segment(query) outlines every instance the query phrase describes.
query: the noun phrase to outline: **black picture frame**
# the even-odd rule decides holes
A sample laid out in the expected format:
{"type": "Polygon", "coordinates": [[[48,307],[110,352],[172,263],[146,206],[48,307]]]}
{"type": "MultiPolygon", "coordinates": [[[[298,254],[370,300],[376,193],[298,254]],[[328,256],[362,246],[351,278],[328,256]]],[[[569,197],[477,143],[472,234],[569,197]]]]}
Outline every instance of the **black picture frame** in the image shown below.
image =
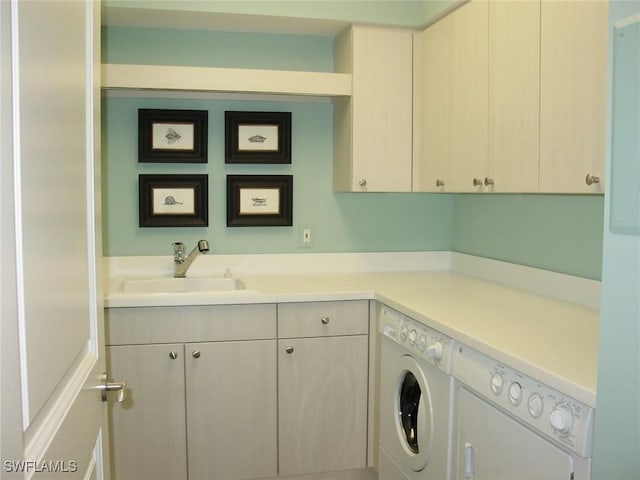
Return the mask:
{"type": "Polygon", "coordinates": [[[225,111],[225,162],[231,164],[291,164],[291,112],[258,112],[236,111],[225,111]]]}
{"type": "Polygon", "coordinates": [[[241,227],[292,226],[293,210],[293,175],[227,175],[227,227],[241,227]]]}
{"type": "Polygon", "coordinates": [[[139,174],[139,227],[208,227],[208,174],[177,175],[159,174],[139,174]]]}
{"type": "Polygon", "coordinates": [[[143,163],[207,163],[208,131],[208,111],[203,110],[138,109],[138,162],[143,163]]]}

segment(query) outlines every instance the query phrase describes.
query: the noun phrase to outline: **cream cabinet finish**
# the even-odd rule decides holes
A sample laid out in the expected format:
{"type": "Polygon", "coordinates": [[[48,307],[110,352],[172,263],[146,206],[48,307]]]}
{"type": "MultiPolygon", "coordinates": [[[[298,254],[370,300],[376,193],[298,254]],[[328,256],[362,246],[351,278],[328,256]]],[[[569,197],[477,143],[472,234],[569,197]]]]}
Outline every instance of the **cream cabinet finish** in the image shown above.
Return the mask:
{"type": "Polygon", "coordinates": [[[411,190],[412,160],[412,30],[357,25],[353,25],[336,37],[335,58],[335,69],[337,73],[351,74],[353,83],[351,97],[342,97],[334,99],[334,176],[333,185],[335,191],[360,192],[407,192],[411,190]]]}
{"type": "Polygon", "coordinates": [[[488,119],[488,3],[472,0],[422,32],[415,36],[416,51],[415,58],[416,111],[414,121],[415,141],[413,190],[418,191],[441,191],[472,192],[483,191],[487,169],[488,119]]]}
{"type": "Polygon", "coordinates": [[[367,467],[368,343],[368,301],[350,302],[324,302],[304,304],[285,304],[279,306],[278,377],[279,413],[279,475],[292,475],[363,468],[367,467]]]}
{"type": "Polygon", "coordinates": [[[488,115],[489,149],[486,187],[488,191],[530,193],[538,191],[539,119],[540,85],[540,3],[535,1],[516,2],[498,1],[489,3],[489,108],[488,115]]]}
{"type": "Polygon", "coordinates": [[[185,409],[184,349],[182,344],[163,344],[159,345],[124,345],[107,347],[108,369],[111,377],[127,379],[127,398],[124,404],[109,402],[111,469],[113,477],[120,480],[180,480],[187,479],[187,460],[185,409]],[[175,352],[177,359],[170,358],[170,352],[175,352]]]}
{"type": "Polygon", "coordinates": [[[608,21],[608,2],[603,0],[588,2],[560,2],[543,0],[541,4],[541,78],[540,121],[540,192],[600,193],[604,192],[604,170],[606,119],[608,21]],[[600,182],[587,185],[585,179],[588,174],[599,177],[600,182]]]}
{"type": "Polygon", "coordinates": [[[275,305],[246,305],[240,306],[170,307],[107,309],[109,373],[126,379],[130,397],[124,405],[110,404],[113,468],[117,479],[201,479],[254,478],[277,475],[277,418],[276,309],[275,305]]]}

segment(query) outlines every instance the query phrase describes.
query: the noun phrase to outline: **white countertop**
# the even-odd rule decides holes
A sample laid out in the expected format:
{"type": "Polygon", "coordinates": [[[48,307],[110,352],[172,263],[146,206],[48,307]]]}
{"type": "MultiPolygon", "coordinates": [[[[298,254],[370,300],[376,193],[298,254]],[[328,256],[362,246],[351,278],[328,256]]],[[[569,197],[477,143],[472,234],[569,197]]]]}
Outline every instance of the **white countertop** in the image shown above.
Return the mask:
{"type": "MultiPolygon", "coordinates": [[[[138,295],[106,292],[105,307],[114,307],[263,303],[368,299],[375,299],[513,368],[594,408],[596,399],[599,311],[595,308],[451,271],[455,265],[444,271],[439,264],[436,271],[375,271],[332,273],[302,273],[250,274],[237,275],[246,285],[246,292],[226,292],[213,295],[193,293],[138,295]]],[[[565,280],[566,285],[583,280],[567,276],[554,281],[565,280]]],[[[552,285],[557,274],[549,273],[552,285]]]]}

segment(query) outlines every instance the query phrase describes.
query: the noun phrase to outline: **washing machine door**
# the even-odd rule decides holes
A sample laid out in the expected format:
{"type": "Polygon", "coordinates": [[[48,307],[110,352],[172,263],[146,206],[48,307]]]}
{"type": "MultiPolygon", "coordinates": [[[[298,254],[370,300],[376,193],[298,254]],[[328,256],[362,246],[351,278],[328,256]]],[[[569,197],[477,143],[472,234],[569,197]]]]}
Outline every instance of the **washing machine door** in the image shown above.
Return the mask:
{"type": "Polygon", "coordinates": [[[395,396],[394,407],[396,432],[405,456],[403,464],[410,466],[416,472],[423,470],[431,459],[434,437],[432,401],[428,383],[423,371],[413,357],[407,355],[400,357],[395,396]]]}

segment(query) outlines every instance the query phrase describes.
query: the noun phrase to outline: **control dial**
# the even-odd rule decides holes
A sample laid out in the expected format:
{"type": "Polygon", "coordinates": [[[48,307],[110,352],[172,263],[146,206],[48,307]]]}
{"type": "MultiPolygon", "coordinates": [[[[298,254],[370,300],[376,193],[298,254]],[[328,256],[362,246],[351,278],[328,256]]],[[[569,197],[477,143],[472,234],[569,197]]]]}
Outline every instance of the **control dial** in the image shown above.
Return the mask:
{"type": "Polygon", "coordinates": [[[407,325],[402,325],[400,329],[400,339],[402,342],[406,341],[408,334],[408,328],[405,326],[407,325]]]}
{"type": "Polygon", "coordinates": [[[503,390],[504,386],[504,382],[503,377],[501,373],[494,373],[491,378],[490,382],[490,386],[492,391],[495,395],[499,395],[503,390]]]}
{"type": "Polygon", "coordinates": [[[556,432],[564,435],[570,433],[573,427],[573,412],[570,406],[565,403],[561,403],[553,409],[550,415],[550,419],[551,425],[556,432]]]}
{"type": "Polygon", "coordinates": [[[432,359],[438,361],[442,359],[443,353],[444,348],[442,343],[438,341],[436,341],[428,346],[427,351],[427,355],[432,359]]]}
{"type": "Polygon", "coordinates": [[[528,409],[531,416],[535,418],[539,418],[542,414],[543,410],[543,400],[539,393],[534,393],[529,397],[528,404],[528,409]]]}
{"type": "Polygon", "coordinates": [[[417,340],[417,333],[416,329],[412,329],[409,333],[408,335],[409,343],[414,346],[417,340]]]}
{"type": "Polygon", "coordinates": [[[514,382],[509,386],[508,395],[509,400],[512,405],[516,406],[520,404],[522,400],[522,387],[519,382],[514,382]]]}
{"type": "Polygon", "coordinates": [[[425,335],[421,335],[418,341],[418,345],[417,343],[418,349],[422,352],[424,352],[426,347],[426,339],[425,335]]]}

